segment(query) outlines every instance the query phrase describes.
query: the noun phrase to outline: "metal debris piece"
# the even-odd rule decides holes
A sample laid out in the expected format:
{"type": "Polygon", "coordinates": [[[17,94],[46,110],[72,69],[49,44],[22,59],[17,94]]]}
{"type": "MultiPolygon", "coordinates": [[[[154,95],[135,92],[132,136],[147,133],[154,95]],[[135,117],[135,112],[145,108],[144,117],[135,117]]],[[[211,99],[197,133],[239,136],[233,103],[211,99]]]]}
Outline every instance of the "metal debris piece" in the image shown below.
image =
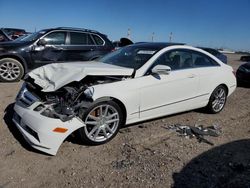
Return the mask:
{"type": "Polygon", "coordinates": [[[187,138],[191,138],[196,137],[199,142],[203,142],[206,143],[210,145],[214,145],[213,143],[204,138],[204,136],[209,136],[218,137],[221,133],[221,129],[218,125],[214,125],[207,127],[204,128],[203,125],[196,125],[194,126],[177,124],[173,124],[166,127],[163,127],[169,130],[173,130],[180,134],[179,135],[179,136],[183,136],[187,138]]]}

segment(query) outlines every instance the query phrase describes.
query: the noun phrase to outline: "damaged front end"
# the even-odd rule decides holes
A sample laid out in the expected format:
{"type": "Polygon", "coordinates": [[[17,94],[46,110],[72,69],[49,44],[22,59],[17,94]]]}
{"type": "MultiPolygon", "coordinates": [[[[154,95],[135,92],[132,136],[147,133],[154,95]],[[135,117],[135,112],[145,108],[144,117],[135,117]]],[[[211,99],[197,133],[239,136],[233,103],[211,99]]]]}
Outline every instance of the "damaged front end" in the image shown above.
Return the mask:
{"type": "Polygon", "coordinates": [[[130,79],[134,69],[130,69],[99,63],[86,64],[78,63],[65,64],[50,64],[36,69],[27,74],[23,85],[17,96],[14,108],[14,114],[12,120],[29,144],[34,148],[50,154],[55,155],[63,141],[71,134],[75,131],[80,129],[86,127],[84,115],[91,106],[95,104],[95,95],[97,94],[95,90],[100,84],[107,84],[124,80],[125,79],[130,79]]]}
{"type": "Polygon", "coordinates": [[[38,105],[34,109],[34,111],[38,112],[42,115],[50,118],[59,119],[63,122],[68,121],[77,116],[79,117],[82,112],[82,110],[86,109],[91,105],[93,101],[92,96],[94,92],[94,85],[109,83],[117,81],[120,81],[126,77],[123,76],[88,76],[79,82],[75,81],[53,92],[43,92],[41,87],[37,85],[31,77],[26,78],[23,88],[20,91],[16,99],[20,101],[26,106],[30,106],[31,101],[35,102],[39,101],[38,105]]]}

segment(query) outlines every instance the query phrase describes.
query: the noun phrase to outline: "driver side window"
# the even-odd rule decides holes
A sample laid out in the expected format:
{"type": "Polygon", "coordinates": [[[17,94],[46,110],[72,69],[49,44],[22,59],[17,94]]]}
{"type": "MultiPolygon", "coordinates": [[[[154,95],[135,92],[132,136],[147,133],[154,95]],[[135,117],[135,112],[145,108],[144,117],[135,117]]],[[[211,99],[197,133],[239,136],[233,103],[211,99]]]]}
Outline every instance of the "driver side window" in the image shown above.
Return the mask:
{"type": "Polygon", "coordinates": [[[44,40],[48,43],[46,44],[53,45],[60,45],[65,44],[66,34],[66,32],[54,32],[52,33],[51,33],[44,37],[44,40]]]}
{"type": "Polygon", "coordinates": [[[155,61],[154,66],[159,65],[165,65],[170,67],[172,71],[173,70],[179,70],[183,69],[192,68],[193,67],[192,56],[188,51],[182,50],[171,50],[173,51],[169,51],[163,54],[155,61]]]}

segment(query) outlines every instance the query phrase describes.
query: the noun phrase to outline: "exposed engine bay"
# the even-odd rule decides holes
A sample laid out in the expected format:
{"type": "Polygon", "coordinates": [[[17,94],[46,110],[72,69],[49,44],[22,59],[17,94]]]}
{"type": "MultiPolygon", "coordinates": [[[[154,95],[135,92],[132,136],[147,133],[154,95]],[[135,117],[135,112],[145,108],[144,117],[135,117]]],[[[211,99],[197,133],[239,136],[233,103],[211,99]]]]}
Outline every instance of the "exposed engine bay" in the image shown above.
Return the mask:
{"type": "Polygon", "coordinates": [[[47,117],[59,119],[64,122],[70,120],[76,116],[81,116],[82,110],[86,109],[91,105],[93,101],[92,97],[94,90],[92,86],[101,84],[105,84],[109,83],[123,80],[128,78],[130,76],[88,76],[79,81],[80,82],[75,81],[70,83],[63,87],[53,92],[41,92],[42,88],[35,83],[31,77],[27,77],[25,80],[26,85],[26,89],[30,92],[36,97],[38,98],[41,103],[33,110],[41,112],[41,114],[47,117]]]}

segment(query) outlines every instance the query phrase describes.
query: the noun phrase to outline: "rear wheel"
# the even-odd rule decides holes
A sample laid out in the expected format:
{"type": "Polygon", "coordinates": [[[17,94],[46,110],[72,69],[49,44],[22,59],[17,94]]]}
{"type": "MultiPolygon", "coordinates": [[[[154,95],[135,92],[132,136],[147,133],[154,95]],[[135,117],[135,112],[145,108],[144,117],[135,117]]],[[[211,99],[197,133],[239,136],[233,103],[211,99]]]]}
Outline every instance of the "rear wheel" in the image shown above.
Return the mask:
{"type": "Polygon", "coordinates": [[[91,145],[98,145],[103,144],[109,141],[116,136],[123,122],[123,116],[122,112],[120,108],[115,102],[111,101],[107,101],[103,102],[100,102],[95,104],[89,108],[81,115],[84,122],[86,126],[80,129],[80,135],[81,139],[91,145]]]}
{"type": "Polygon", "coordinates": [[[224,107],[226,103],[227,97],[227,91],[225,87],[221,85],[217,87],[213,92],[210,97],[209,102],[207,106],[207,110],[211,113],[216,114],[214,113],[219,113],[224,107]]]}
{"type": "Polygon", "coordinates": [[[11,58],[4,58],[0,60],[0,80],[6,82],[12,82],[19,81],[22,77],[24,73],[24,69],[22,65],[19,61],[16,60],[11,58]]]}

